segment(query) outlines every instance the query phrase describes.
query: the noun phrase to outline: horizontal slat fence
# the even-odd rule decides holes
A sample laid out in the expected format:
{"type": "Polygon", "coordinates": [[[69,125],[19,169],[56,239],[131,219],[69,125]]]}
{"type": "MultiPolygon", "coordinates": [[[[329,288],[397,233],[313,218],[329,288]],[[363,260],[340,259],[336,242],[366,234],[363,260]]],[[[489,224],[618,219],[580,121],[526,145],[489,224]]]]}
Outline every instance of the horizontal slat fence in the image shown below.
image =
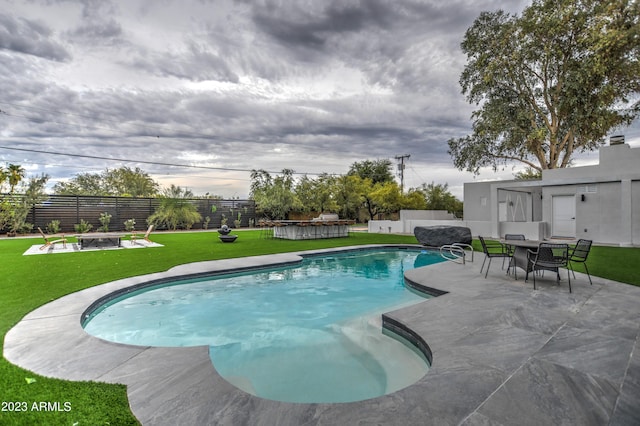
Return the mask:
{"type": "MultiPolygon", "coordinates": [[[[33,207],[28,216],[26,222],[34,225],[33,231],[37,232],[37,226],[45,230],[48,223],[54,220],[59,220],[61,232],[74,232],[74,225],[80,223],[81,219],[93,225],[91,231],[96,231],[101,225],[99,220],[101,213],[107,212],[112,215],[108,231],[125,231],[124,220],[135,219],[136,225],[135,230],[142,231],[148,227],[147,218],[153,214],[161,202],[160,198],[101,197],[83,196],[50,195],[47,200],[33,207]]],[[[253,200],[190,199],[188,201],[196,207],[202,216],[202,221],[193,225],[192,229],[202,229],[206,226],[210,229],[218,229],[222,224],[223,217],[227,217],[227,226],[236,227],[235,221],[240,213],[239,227],[247,227],[255,224],[256,220],[255,204],[253,200]],[[209,223],[205,221],[206,217],[210,218],[209,223]]]]}

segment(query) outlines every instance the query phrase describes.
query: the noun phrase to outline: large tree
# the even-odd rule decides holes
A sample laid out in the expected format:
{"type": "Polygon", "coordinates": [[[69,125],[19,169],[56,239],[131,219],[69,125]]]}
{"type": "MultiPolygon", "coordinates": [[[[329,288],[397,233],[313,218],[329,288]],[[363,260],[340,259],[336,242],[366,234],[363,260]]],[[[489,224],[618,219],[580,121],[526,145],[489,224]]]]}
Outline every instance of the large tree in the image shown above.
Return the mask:
{"type": "Polygon", "coordinates": [[[103,175],[103,179],[106,187],[109,193],[120,196],[143,197],[152,197],[158,194],[159,187],[158,183],[151,178],[149,174],[137,167],[133,169],[125,166],[120,168],[107,170],[103,175]]]}
{"type": "Polygon", "coordinates": [[[284,169],[281,174],[274,177],[268,172],[264,170],[252,170],[251,175],[251,180],[250,197],[256,202],[257,208],[266,218],[273,219],[286,219],[288,213],[293,210],[300,209],[301,205],[295,193],[295,182],[293,177],[294,171],[290,169],[284,169]]]}
{"type": "Polygon", "coordinates": [[[336,180],[335,199],[340,209],[339,212],[340,217],[344,219],[358,219],[358,210],[363,203],[364,198],[360,191],[362,180],[359,176],[353,175],[340,175],[336,180]]]}
{"type": "Polygon", "coordinates": [[[316,212],[320,213],[327,212],[338,212],[340,208],[336,201],[337,183],[337,177],[324,173],[314,180],[305,175],[298,182],[295,187],[295,193],[300,203],[301,210],[306,213],[311,212],[316,212]]]}
{"type": "Polygon", "coordinates": [[[447,183],[443,184],[436,184],[433,182],[429,184],[422,184],[422,186],[419,190],[423,195],[426,202],[426,209],[431,210],[445,210],[461,218],[463,210],[463,203],[459,200],[449,191],[447,183]]]}
{"type": "Polygon", "coordinates": [[[391,171],[392,167],[392,162],[388,159],[380,159],[378,160],[366,160],[359,162],[355,162],[351,165],[347,174],[358,176],[363,179],[370,179],[373,184],[390,182],[394,181],[394,177],[391,171]]]}
{"type": "Polygon", "coordinates": [[[127,166],[115,169],[108,169],[100,173],[82,173],[77,175],[69,181],[65,182],[58,182],[53,189],[55,194],[64,195],[118,196],[145,197],[153,197],[157,195],[159,191],[159,185],[145,172],[139,168],[132,169],[127,166]]]}
{"type": "Polygon", "coordinates": [[[480,167],[491,166],[495,168],[513,161],[521,162],[537,171],[569,166],[575,152],[592,150],[600,146],[610,131],[630,124],[640,112],[637,95],[640,91],[640,4],[634,0],[536,0],[519,16],[511,16],[502,11],[482,13],[467,31],[461,46],[469,61],[460,78],[463,93],[469,102],[480,106],[473,114],[473,134],[449,141],[449,151],[456,167],[477,173],[480,167]]]}

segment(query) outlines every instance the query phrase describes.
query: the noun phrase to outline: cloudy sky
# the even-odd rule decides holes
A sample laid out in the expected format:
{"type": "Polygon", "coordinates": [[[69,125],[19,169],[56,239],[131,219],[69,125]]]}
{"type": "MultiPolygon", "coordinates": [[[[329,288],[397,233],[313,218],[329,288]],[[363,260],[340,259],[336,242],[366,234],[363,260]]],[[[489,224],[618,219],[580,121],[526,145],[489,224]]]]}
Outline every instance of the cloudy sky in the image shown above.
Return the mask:
{"type": "MultiPolygon", "coordinates": [[[[518,14],[529,1],[457,0],[304,0],[234,0],[0,0],[0,147],[0,162],[21,163],[30,175],[49,174],[51,184],[84,173],[125,166],[142,168],[163,185],[178,184],[200,194],[247,197],[251,168],[276,172],[288,167],[298,173],[346,173],[353,162],[406,156],[405,187],[416,187],[424,183],[447,183],[452,193],[462,199],[462,182],[513,177],[511,166],[501,172],[484,171],[477,177],[454,169],[446,141],[469,133],[471,108],[460,91],[458,80],[466,60],[459,46],[465,31],[481,11],[501,9],[518,14]]],[[[632,146],[640,146],[640,125],[623,131],[632,146]]],[[[582,158],[577,165],[597,162],[597,153],[582,158]]]]}

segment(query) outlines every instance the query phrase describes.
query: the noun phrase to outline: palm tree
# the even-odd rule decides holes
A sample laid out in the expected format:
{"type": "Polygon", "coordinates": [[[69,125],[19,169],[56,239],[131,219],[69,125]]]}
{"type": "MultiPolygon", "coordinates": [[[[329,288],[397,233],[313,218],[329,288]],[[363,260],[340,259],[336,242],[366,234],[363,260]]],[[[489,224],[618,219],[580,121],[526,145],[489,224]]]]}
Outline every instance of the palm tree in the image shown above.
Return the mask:
{"type": "Polygon", "coordinates": [[[15,164],[9,164],[7,172],[5,172],[8,178],[9,183],[10,187],[10,193],[13,193],[16,185],[25,177],[25,170],[22,166],[15,164]]]}

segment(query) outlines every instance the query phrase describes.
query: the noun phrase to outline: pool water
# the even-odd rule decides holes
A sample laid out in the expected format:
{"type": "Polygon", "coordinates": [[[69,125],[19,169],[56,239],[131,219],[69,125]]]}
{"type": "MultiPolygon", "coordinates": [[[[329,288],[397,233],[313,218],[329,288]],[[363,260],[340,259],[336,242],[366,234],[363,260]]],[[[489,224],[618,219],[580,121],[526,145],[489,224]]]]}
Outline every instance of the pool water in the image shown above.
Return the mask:
{"type": "Polygon", "coordinates": [[[222,377],[244,391],[268,399],[291,402],[348,402],[366,399],[390,393],[410,385],[426,374],[429,366],[416,350],[382,333],[381,313],[422,301],[424,297],[404,288],[403,270],[438,262],[442,259],[436,253],[414,250],[351,251],[327,256],[306,258],[301,264],[292,267],[178,282],[140,291],[114,300],[94,311],[84,325],[88,333],[107,340],[134,345],[175,346],[209,345],[213,364],[222,377]]]}

